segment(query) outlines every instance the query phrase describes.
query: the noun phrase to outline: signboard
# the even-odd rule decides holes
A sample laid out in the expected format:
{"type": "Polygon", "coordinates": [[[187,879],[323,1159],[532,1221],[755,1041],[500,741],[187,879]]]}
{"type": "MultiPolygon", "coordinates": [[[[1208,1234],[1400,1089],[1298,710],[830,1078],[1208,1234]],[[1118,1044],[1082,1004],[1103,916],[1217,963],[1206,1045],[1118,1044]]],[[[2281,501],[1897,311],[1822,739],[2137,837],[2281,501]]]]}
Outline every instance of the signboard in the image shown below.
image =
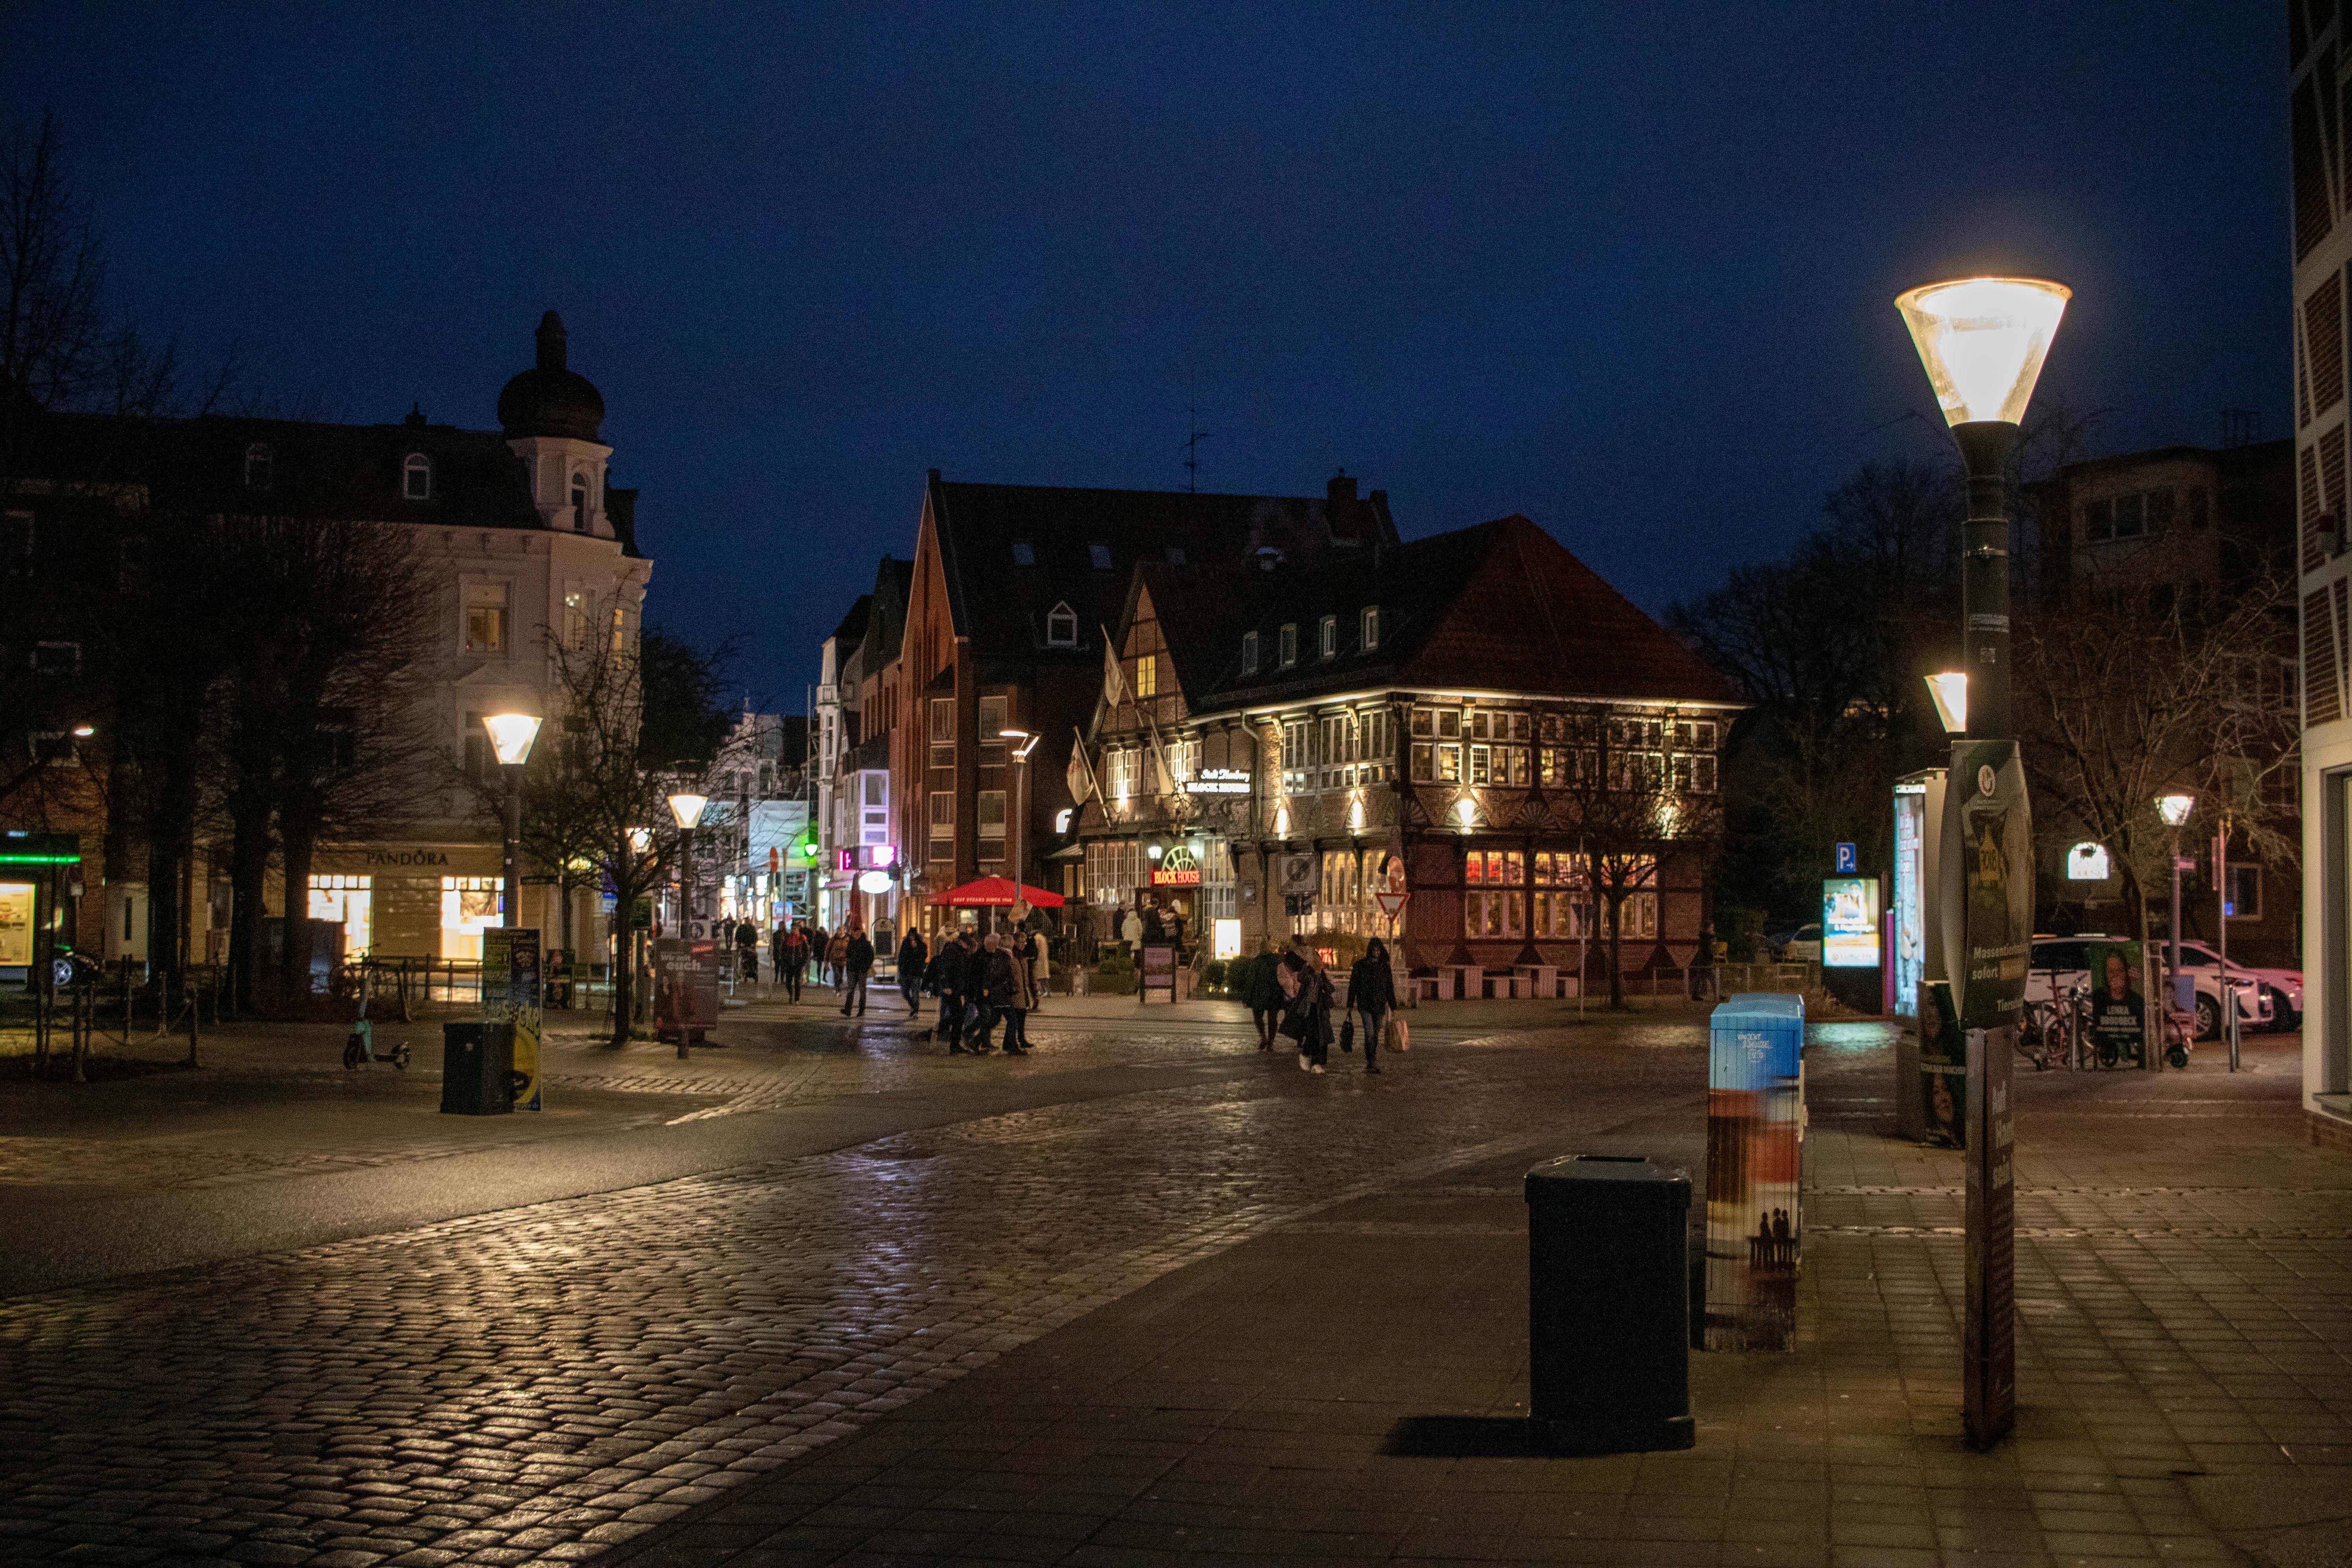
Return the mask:
{"type": "Polygon", "coordinates": [[[2067,879],[2077,881],[2103,881],[2111,878],[2111,859],[2105,847],[2095,843],[2084,842],[2074,845],[2068,852],[2065,864],[2067,879]]]}
{"type": "Polygon", "coordinates": [[[1197,858],[1188,846],[1180,844],[1170,848],[1150,872],[1150,884],[1155,887],[1196,887],[1202,884],[1202,874],[1197,858]]]}
{"type": "Polygon", "coordinates": [[[1375,893],[1375,901],[1392,927],[1399,918],[1409,899],[1409,894],[1402,891],[1392,891],[1382,889],[1375,893]]]}
{"type": "Polygon", "coordinates": [[[2147,1059],[2148,1008],[2138,983],[2142,977],[2140,944],[2135,942],[2092,942],[2085,943],[2085,958],[2090,978],[2088,1036],[2103,1066],[2119,1060],[2145,1066],[2147,1059]]]}
{"type": "Polygon", "coordinates": [[[36,865],[77,865],[80,859],[79,835],[72,833],[39,832],[15,828],[0,835],[0,865],[20,866],[36,865]]]}
{"type": "Polygon", "coordinates": [[[790,858],[797,868],[807,865],[807,857],[801,843],[808,826],[809,805],[806,801],[754,801],[750,804],[748,817],[748,860],[751,865],[765,865],[772,871],[779,868],[779,863],[790,858]],[[796,847],[803,850],[796,856],[796,847]]]}
{"type": "Polygon", "coordinates": [[[1822,963],[1825,967],[1874,968],[1880,963],[1879,890],[1876,878],[1826,878],[1822,883],[1822,963]]]}
{"type": "Polygon", "coordinates": [[[880,869],[869,869],[859,874],[856,884],[858,890],[868,895],[879,895],[888,892],[894,884],[888,871],[880,869]]]}
{"type": "Polygon", "coordinates": [[[1142,950],[1142,963],[1139,1000],[1144,999],[1153,989],[1167,990],[1172,1004],[1175,991],[1175,947],[1168,945],[1147,945],[1142,950]]]}
{"type": "Polygon", "coordinates": [[[1916,1018],[1917,989],[1925,975],[1926,952],[1924,862],[1926,815],[1925,784],[1898,784],[1894,798],[1894,851],[1892,901],[1894,937],[1892,990],[1896,1016],[1916,1018]]]}
{"type": "Polygon", "coordinates": [[[717,944],[711,941],[663,938],[654,942],[655,1012],[657,1038],[675,1041],[683,1034],[692,1037],[716,1026],[718,1019],[718,976],[717,944]]]}
{"type": "Polygon", "coordinates": [[[0,967],[30,967],[33,959],[37,885],[27,882],[0,881],[0,967]]]}
{"type": "Polygon", "coordinates": [[[1182,793],[1193,795],[1245,795],[1251,792],[1251,777],[1247,772],[1230,769],[1216,768],[1201,770],[1182,784],[1182,793]]]}
{"type": "Polygon", "coordinates": [[[1289,854],[1279,858],[1277,873],[1277,890],[1286,898],[1312,898],[1318,890],[1318,868],[1316,857],[1310,854],[1289,854]]]}
{"type": "Polygon", "coordinates": [[[1969,1030],[1966,1039],[1968,1099],[1965,1173],[1965,1293],[1963,1426],[1973,1447],[1987,1447],[2011,1430],[2015,1409],[2013,1231],[2014,1215],[2013,1125],[2010,1091],[2015,1026],[1969,1030]]]}
{"type": "Polygon", "coordinates": [[[2032,928],[2034,865],[2025,779],[2017,744],[2007,741],[1956,742],[1945,796],[1938,880],[1945,974],[1953,982],[1960,1027],[1978,1030],[2017,1022],[2021,1016],[2032,928]]]}
{"type": "Polygon", "coordinates": [[[1237,919],[1222,918],[1212,921],[1213,957],[1219,960],[1229,960],[1240,957],[1242,952],[1241,921],[1237,919]]]}
{"type": "Polygon", "coordinates": [[[484,931],[480,988],[482,1020],[488,1027],[511,1027],[515,1110],[542,1110],[541,1093],[541,958],[539,931],[535,929],[498,927],[484,931]]]}
{"type": "Polygon", "coordinates": [[[1851,876],[1858,873],[1858,857],[1856,844],[1849,842],[1841,842],[1834,845],[1833,860],[1833,873],[1842,876],[1851,876]]]}

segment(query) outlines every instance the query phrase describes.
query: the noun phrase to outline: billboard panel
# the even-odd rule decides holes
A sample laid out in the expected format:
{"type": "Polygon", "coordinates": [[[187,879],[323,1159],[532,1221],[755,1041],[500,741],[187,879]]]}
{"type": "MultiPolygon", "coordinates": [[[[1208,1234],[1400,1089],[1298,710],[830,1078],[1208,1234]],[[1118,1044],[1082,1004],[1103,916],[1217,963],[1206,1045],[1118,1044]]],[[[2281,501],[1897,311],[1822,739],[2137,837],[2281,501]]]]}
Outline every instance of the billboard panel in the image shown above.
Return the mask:
{"type": "Polygon", "coordinates": [[[1925,837],[1926,831],[1926,789],[1924,784],[1898,784],[1894,798],[1894,855],[1892,904],[1894,947],[1893,994],[1897,1016],[1916,1017],[1918,987],[1926,973],[1925,837]]]}
{"type": "Polygon", "coordinates": [[[1879,964],[1879,890],[1876,878],[1832,878],[1822,880],[1822,963],[1825,967],[1868,968],[1879,964]]]}

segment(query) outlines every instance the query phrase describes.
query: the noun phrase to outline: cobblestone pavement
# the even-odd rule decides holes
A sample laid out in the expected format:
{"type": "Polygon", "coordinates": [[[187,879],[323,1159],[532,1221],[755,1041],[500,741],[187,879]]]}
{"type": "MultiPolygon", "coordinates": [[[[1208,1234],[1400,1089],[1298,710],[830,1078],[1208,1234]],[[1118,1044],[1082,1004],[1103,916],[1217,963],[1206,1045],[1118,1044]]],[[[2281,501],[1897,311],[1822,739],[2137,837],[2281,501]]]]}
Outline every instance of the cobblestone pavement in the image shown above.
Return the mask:
{"type": "MultiPolygon", "coordinates": [[[[1288,1058],[1201,1037],[1040,1040],[1055,1051],[1221,1055],[1226,1071],[1202,1081],[969,1121],[822,1154],[273,1256],[0,1300],[0,1553],[9,1560],[440,1563],[574,1560],[664,1521],[1171,1270],[1349,1194],[1495,1152],[1555,1142],[1698,1097],[1702,1057],[1688,1025],[1608,1029],[1562,1049],[1557,1037],[1425,1044],[1380,1077],[1300,1075],[1288,1058]]],[[[1009,1069],[1017,1064],[923,1058],[904,1046],[910,1073],[1009,1069]]]]}
{"type": "MultiPolygon", "coordinates": [[[[2302,1142],[2292,1043],[2265,1043],[2248,1075],[2030,1075],[2020,1079],[2019,1428],[1991,1453],[1969,1452],[1958,1434],[1958,1156],[1893,1141],[1888,1056],[1850,1030],[1816,1047],[1800,1343],[1790,1353],[1693,1357],[1697,1446],[1685,1453],[1564,1459],[1528,1447],[1523,1153],[1423,1173],[1255,1234],[621,1549],[628,1566],[1036,1562],[1078,1564],[1458,1563],[1708,1563],[1881,1568],[2242,1562],[2299,1568],[2352,1562],[2352,1166],[2302,1142]]],[[[1702,1148],[1697,1117],[1680,1106],[1618,1127],[1600,1146],[1695,1160],[1702,1148]]]]}

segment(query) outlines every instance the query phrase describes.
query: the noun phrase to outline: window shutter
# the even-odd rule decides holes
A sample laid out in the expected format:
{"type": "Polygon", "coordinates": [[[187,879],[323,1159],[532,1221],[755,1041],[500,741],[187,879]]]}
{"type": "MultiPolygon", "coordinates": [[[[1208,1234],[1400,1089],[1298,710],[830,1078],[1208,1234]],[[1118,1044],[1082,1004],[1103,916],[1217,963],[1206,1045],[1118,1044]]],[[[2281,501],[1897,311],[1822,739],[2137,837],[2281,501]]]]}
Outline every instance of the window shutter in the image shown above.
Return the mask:
{"type": "Polygon", "coordinates": [[[2317,95],[2317,77],[2315,71],[2294,89],[2291,100],[2291,152],[2293,176],[2295,252],[2298,262],[2325,237],[2332,220],[2328,172],[2326,165],[2317,95]]]}
{"type": "Polygon", "coordinates": [[[2343,715],[2336,677],[2327,590],[2324,589],[2306,595],[2304,605],[2304,683],[2306,725],[2316,725],[2335,721],[2343,715]]]}
{"type": "Polygon", "coordinates": [[[2305,446],[2299,454],[2300,496],[2303,522],[2302,564],[2305,572],[2316,570],[2324,562],[2318,522],[2323,510],[2319,484],[2316,450],[2314,447],[2305,446]]]}
{"type": "Polygon", "coordinates": [[[2312,293],[2304,305],[2311,417],[2322,417],[2343,398],[2345,390],[2344,337],[2341,310],[2342,280],[2340,274],[2332,273],[2312,293]]]}

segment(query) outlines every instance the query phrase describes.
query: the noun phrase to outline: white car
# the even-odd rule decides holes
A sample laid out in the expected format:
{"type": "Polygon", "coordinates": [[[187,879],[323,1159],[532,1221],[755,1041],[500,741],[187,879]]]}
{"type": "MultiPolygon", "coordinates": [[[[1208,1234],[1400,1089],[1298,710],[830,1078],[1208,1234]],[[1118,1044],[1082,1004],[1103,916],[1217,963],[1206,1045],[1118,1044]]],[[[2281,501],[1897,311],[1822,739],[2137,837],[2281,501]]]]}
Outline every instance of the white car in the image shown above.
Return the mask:
{"type": "Polygon", "coordinates": [[[1812,922],[1796,928],[1773,952],[1774,960],[1783,963],[1818,963],[1822,957],[1822,928],[1820,922],[1812,922]]]}
{"type": "MultiPolygon", "coordinates": [[[[2047,1000],[2093,984],[2086,947],[2091,942],[2123,942],[2132,939],[2088,933],[2070,938],[2038,937],[2033,940],[2025,995],[2027,1003],[2047,1000]]],[[[2214,969],[2209,963],[2201,972],[2186,962],[2190,943],[2184,941],[2184,970],[2191,974],[2196,992],[2196,1039],[2218,1038],[2222,1016],[2221,996],[2214,969]]],[[[2269,989],[2258,980],[2232,973],[2230,984],[2242,1027],[2267,1027],[2274,1016],[2269,989]]]]}
{"type": "MultiPolygon", "coordinates": [[[[2271,1026],[2279,1031],[2294,1031],[2301,1026],[2303,1011],[2303,975],[2299,970],[2252,967],[2232,960],[2228,966],[2232,980],[2249,980],[2261,985],[2269,994],[2273,1009],[2271,1026]]],[[[2220,957],[2215,949],[2202,941],[2182,940],[2182,968],[2210,973],[2220,957]]]]}

